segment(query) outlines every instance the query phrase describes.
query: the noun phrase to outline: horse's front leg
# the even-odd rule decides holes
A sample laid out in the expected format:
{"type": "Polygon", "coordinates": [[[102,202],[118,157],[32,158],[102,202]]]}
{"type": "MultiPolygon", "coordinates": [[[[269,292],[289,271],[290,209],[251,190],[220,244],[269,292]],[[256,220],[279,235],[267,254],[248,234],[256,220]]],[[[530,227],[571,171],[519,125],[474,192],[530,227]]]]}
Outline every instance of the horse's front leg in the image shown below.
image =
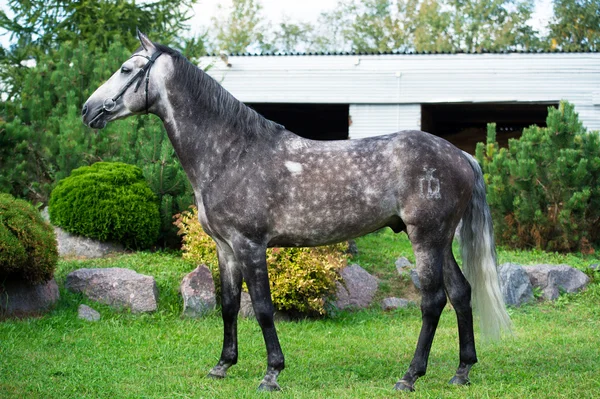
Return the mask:
{"type": "Polygon", "coordinates": [[[266,247],[249,244],[242,244],[241,248],[236,248],[236,259],[242,266],[244,276],[252,301],[254,312],[262,331],[267,351],[268,368],[265,376],[261,382],[258,390],[272,391],[276,391],[280,390],[277,380],[278,375],[284,368],[284,356],[281,349],[274,323],[274,308],[271,297],[266,260],[266,247]]]}
{"type": "Polygon", "coordinates": [[[217,245],[218,251],[219,268],[220,274],[222,315],[224,330],[223,347],[219,362],[210,372],[208,376],[212,378],[224,378],[229,367],[237,363],[238,357],[237,326],[237,318],[240,307],[240,301],[242,281],[242,271],[235,259],[233,252],[226,244],[217,245]]]}

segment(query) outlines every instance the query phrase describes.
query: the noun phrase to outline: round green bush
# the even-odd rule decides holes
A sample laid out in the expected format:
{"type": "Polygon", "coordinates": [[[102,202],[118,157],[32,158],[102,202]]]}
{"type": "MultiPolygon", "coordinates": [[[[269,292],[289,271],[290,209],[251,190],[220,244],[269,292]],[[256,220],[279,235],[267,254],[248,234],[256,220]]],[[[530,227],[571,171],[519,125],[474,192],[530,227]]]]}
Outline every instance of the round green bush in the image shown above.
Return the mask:
{"type": "Polygon", "coordinates": [[[43,220],[38,210],[24,200],[16,199],[8,194],[0,194],[0,281],[8,278],[22,279],[32,284],[42,283],[51,279],[57,264],[58,256],[56,239],[52,227],[43,220]]]}
{"type": "Polygon", "coordinates": [[[52,192],[49,203],[50,220],[55,225],[75,234],[100,240],[120,243],[128,248],[146,248],[154,244],[158,237],[160,225],[160,216],[156,197],[144,179],[142,170],[136,166],[115,162],[99,162],[90,166],[86,166],[73,170],[70,176],[60,181],[52,192]]]}

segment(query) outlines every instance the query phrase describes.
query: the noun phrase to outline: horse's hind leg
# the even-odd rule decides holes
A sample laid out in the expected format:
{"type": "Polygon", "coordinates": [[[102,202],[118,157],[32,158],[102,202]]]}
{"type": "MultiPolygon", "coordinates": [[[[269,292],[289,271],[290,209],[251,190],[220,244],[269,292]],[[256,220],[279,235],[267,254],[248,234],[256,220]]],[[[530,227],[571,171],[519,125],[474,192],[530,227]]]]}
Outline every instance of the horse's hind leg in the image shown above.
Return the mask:
{"type": "Polygon", "coordinates": [[[473,329],[473,318],[471,304],[471,287],[459,268],[450,248],[446,253],[444,265],[444,283],[446,291],[451,303],[455,310],[457,318],[459,335],[460,355],[460,362],[455,376],[450,380],[450,384],[463,385],[469,384],[469,372],[473,364],[477,362],[473,329]]]}
{"type": "Polygon", "coordinates": [[[430,237],[428,232],[408,225],[408,233],[412,243],[416,259],[416,265],[421,285],[422,299],[421,305],[422,319],[422,326],[415,353],[408,370],[404,376],[395,386],[396,390],[414,391],[414,382],[426,373],[429,354],[436,329],[443,309],[447,302],[446,295],[443,288],[443,275],[444,251],[448,240],[441,239],[436,243],[435,237],[430,237]]]}
{"type": "Polygon", "coordinates": [[[218,245],[218,253],[221,289],[221,294],[222,316],[224,328],[223,348],[219,362],[210,372],[208,376],[212,378],[224,378],[229,367],[237,363],[238,357],[237,328],[237,318],[240,306],[240,301],[242,281],[242,273],[240,267],[235,261],[232,250],[227,245],[218,245]]]}

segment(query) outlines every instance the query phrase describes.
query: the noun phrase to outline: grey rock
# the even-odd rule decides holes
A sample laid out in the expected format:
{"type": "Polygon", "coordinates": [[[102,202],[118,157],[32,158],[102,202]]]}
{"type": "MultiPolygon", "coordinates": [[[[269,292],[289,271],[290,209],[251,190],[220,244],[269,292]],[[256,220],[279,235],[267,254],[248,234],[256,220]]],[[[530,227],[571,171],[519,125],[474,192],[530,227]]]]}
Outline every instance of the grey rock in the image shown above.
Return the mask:
{"type": "Polygon", "coordinates": [[[508,263],[504,263],[498,267],[498,275],[499,277],[501,290],[506,304],[514,306],[520,306],[525,303],[534,301],[533,288],[528,275],[524,268],[518,264],[508,263]]]}
{"type": "Polygon", "coordinates": [[[382,308],[384,311],[388,311],[400,308],[406,308],[410,306],[414,306],[416,304],[412,301],[410,301],[406,299],[394,297],[390,297],[383,299],[383,300],[381,304],[382,308]]]}
{"type": "Polygon", "coordinates": [[[158,291],[154,277],[140,274],[130,269],[118,268],[106,268],[104,269],[79,269],[67,275],[65,286],[69,291],[82,293],[93,300],[116,307],[124,307],[130,309],[133,313],[154,311],[157,309],[158,291]]]}
{"type": "Polygon", "coordinates": [[[410,272],[410,277],[413,284],[419,291],[421,290],[421,286],[418,274],[416,270],[417,269],[411,269],[410,272]]]}
{"type": "Polygon", "coordinates": [[[54,227],[58,245],[58,252],[60,256],[65,256],[89,258],[100,258],[112,253],[121,253],[126,251],[123,246],[117,243],[102,242],[97,240],[85,237],[74,235],[58,227],[54,227]]]}
{"type": "Polygon", "coordinates": [[[600,264],[596,263],[597,264],[592,264],[588,267],[591,269],[596,271],[600,270],[600,264]]]}
{"type": "Polygon", "coordinates": [[[101,317],[100,313],[95,310],[87,305],[81,304],[78,308],[78,318],[92,322],[94,322],[99,321],[101,317]]]}
{"type": "Polygon", "coordinates": [[[529,266],[525,268],[528,275],[533,286],[541,288],[544,298],[550,300],[558,298],[561,290],[568,293],[574,293],[579,291],[585,287],[589,281],[589,277],[584,273],[567,265],[554,265],[540,264],[542,265],[529,266]]]}
{"type": "Polygon", "coordinates": [[[406,271],[413,267],[413,264],[405,257],[400,257],[395,261],[395,265],[397,270],[399,274],[403,274],[406,271]]]}
{"type": "Polygon", "coordinates": [[[336,282],[336,300],[334,304],[337,308],[341,309],[354,307],[355,308],[364,308],[370,306],[378,287],[378,282],[377,278],[371,275],[358,265],[354,264],[346,267],[339,272],[344,283],[336,282]]]}
{"type": "Polygon", "coordinates": [[[15,317],[24,317],[35,316],[43,314],[50,310],[60,298],[58,286],[55,280],[52,279],[45,283],[37,285],[31,285],[22,281],[8,281],[0,282],[0,319],[15,317]]]}
{"type": "Polygon", "coordinates": [[[205,315],[216,308],[216,302],[214,282],[210,269],[205,265],[201,265],[184,277],[180,286],[180,291],[182,295],[184,302],[183,316],[188,317],[201,317],[205,315]]]}
{"type": "Polygon", "coordinates": [[[250,295],[246,292],[242,292],[241,294],[240,315],[241,317],[248,318],[255,318],[255,315],[250,295]]]}

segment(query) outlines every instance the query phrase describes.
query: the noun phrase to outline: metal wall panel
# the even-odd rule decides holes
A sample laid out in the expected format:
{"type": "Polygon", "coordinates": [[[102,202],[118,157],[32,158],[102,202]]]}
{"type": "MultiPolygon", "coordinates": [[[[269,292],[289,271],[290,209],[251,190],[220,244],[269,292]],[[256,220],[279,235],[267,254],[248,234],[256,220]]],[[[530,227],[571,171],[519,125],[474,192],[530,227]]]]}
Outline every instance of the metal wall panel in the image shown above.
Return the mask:
{"type": "MultiPolygon", "coordinates": [[[[335,103],[373,106],[377,104],[385,105],[448,102],[555,102],[564,99],[574,103],[586,127],[600,130],[600,105],[598,99],[600,88],[600,53],[510,53],[506,54],[391,55],[281,56],[231,56],[228,61],[233,65],[229,68],[217,58],[205,57],[200,60],[200,66],[212,65],[208,72],[238,98],[246,102],[303,103],[335,103]]],[[[390,111],[390,115],[380,115],[382,127],[394,126],[396,108],[390,106],[373,112],[390,111]]],[[[358,135],[362,128],[360,118],[354,121],[359,124],[353,129],[358,135]]]]}
{"type": "Polygon", "coordinates": [[[392,133],[402,130],[420,130],[421,107],[420,104],[351,104],[349,110],[350,116],[352,123],[349,128],[349,135],[351,139],[361,138],[392,133]]]}

